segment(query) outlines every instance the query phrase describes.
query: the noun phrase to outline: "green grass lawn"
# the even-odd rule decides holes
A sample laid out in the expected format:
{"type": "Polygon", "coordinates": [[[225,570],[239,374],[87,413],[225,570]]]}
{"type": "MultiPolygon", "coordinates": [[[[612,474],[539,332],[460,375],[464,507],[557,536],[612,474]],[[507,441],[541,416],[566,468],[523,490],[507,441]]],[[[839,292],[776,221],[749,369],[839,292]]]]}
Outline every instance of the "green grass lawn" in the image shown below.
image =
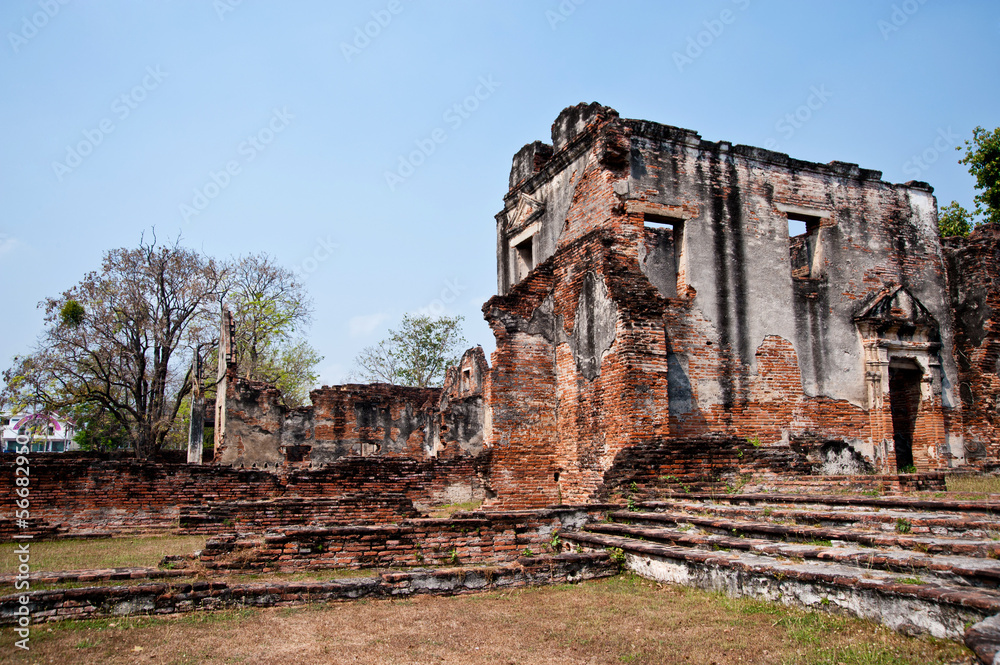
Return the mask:
{"type": "MultiPolygon", "coordinates": [[[[82,570],[127,567],[156,567],[164,555],[187,555],[204,548],[206,536],[159,535],[111,538],[81,539],[70,539],[30,542],[30,564],[32,572],[82,570]]],[[[19,545],[14,543],[1,543],[0,548],[0,572],[7,574],[15,572],[18,564],[13,550],[19,545]]]]}
{"type": "Polygon", "coordinates": [[[950,475],[946,477],[946,484],[948,491],[953,492],[987,494],[1000,494],[1000,476],[990,475],[968,475],[954,476],[950,475]]]}
{"type": "MultiPolygon", "coordinates": [[[[675,663],[706,665],[928,665],[948,663],[974,663],[968,650],[956,643],[924,638],[907,638],[872,623],[821,612],[804,611],[761,601],[729,598],[684,587],[661,585],[630,574],[599,581],[449,597],[423,596],[391,600],[371,600],[258,610],[250,609],[183,615],[171,618],[135,617],[35,625],[32,632],[31,655],[37,662],[121,664],[141,662],[170,663],[253,663],[282,665],[323,662],[508,664],[513,663],[675,663]]],[[[10,650],[0,650],[0,662],[17,662],[10,650]]]]}

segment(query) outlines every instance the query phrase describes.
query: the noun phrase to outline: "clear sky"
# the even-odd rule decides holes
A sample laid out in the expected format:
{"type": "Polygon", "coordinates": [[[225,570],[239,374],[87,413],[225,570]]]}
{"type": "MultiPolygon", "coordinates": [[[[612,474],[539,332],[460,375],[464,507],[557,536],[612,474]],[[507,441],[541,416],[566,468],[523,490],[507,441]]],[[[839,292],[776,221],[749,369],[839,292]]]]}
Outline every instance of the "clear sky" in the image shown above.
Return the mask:
{"type": "Polygon", "coordinates": [[[148,229],[219,258],[266,250],[283,265],[302,271],[317,311],[307,338],[322,353],[321,383],[342,383],[358,350],[383,338],[407,311],[464,315],[467,341],[495,348],[479,308],[496,290],[495,215],[501,208],[512,156],[526,142],[549,139],[550,125],[563,107],[597,100],[623,115],[693,129],[709,140],[766,146],[805,160],[851,162],[882,171],[887,181],[927,180],[942,203],[972,204],[973,181],[954,150],[977,126],[1000,126],[1000,2],[991,1],[869,0],[808,1],[714,0],[706,2],[551,0],[488,2],[381,0],[346,3],[315,0],[3,0],[0,4],[0,300],[6,313],[0,331],[0,365],[30,350],[43,325],[37,302],[75,285],[108,248],[134,246],[148,229]]]}

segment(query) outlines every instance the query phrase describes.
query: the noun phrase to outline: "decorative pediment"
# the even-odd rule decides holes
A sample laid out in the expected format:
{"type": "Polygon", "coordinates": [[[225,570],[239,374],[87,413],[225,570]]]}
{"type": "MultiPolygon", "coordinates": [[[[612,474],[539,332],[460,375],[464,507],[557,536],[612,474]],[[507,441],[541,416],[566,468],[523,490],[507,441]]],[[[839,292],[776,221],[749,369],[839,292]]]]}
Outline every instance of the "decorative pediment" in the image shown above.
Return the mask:
{"type": "Polygon", "coordinates": [[[862,303],[854,318],[857,324],[868,324],[880,329],[897,326],[928,329],[936,331],[940,326],[929,310],[907,289],[900,285],[890,284],[872,295],[862,303]]]}
{"type": "Polygon", "coordinates": [[[519,199],[513,210],[508,216],[508,233],[522,228],[528,224],[545,211],[545,203],[522,192],[519,195],[519,199]]]}

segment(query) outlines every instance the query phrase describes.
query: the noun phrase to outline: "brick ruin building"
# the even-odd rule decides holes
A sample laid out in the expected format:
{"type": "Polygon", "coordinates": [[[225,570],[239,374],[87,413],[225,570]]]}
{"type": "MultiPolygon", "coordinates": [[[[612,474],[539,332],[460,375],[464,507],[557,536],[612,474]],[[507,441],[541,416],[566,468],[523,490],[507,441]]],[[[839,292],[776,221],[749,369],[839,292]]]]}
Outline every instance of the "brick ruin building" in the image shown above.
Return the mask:
{"type": "MultiPolygon", "coordinates": [[[[204,412],[205,393],[194,394],[187,464],[177,450],[148,461],[117,453],[31,454],[30,515],[10,491],[0,513],[0,537],[56,538],[166,531],[207,536],[204,549],[153,568],[30,573],[34,579],[75,585],[28,592],[33,621],[142,614],[474,591],[577,581],[616,574],[621,564],[647,579],[855,614],[903,631],[963,640],[988,664],[1000,650],[998,503],[955,493],[891,496],[897,490],[946,490],[944,472],[1000,468],[1000,225],[979,227],[969,238],[938,238],[936,201],[927,183],[886,184],[879,173],[841,162],[815,164],[757,148],[703,140],[693,131],[619,117],[613,109],[594,104],[566,108],[553,125],[552,144],[530,143],[516,154],[497,227],[498,293],[482,307],[497,341],[490,362],[480,346],[466,351],[439,389],[355,384],[314,389],[309,407],[289,408],[277,388],[237,376],[231,317],[223,312],[214,414],[204,412]],[[366,569],[369,577],[347,580],[241,582],[230,573],[304,573],[343,568],[366,569]],[[203,421],[214,423],[214,460],[202,465],[203,421]]],[[[20,623],[26,591],[0,597],[0,625],[20,623]]],[[[22,486],[15,464],[4,464],[0,474],[8,487],[22,486]]]]}
{"type": "Polygon", "coordinates": [[[846,162],[812,163],[755,147],[705,141],[693,131],[621,117],[609,107],[583,104],[563,110],[552,127],[552,143],[529,143],[514,156],[504,208],[497,216],[498,293],[482,307],[497,340],[491,366],[480,347],[467,352],[439,390],[374,384],[324,387],[311,393],[312,407],[287,409],[273,387],[240,379],[221,352],[215,455],[216,464],[261,469],[316,467],[355,457],[476,460],[477,477],[466,492],[496,507],[518,508],[591,501],[625,478],[665,473],[710,479],[741,472],[842,474],[926,472],[997,464],[998,337],[990,315],[1000,300],[999,229],[982,228],[969,239],[938,239],[936,199],[927,183],[890,184],[879,173],[846,162]]]}

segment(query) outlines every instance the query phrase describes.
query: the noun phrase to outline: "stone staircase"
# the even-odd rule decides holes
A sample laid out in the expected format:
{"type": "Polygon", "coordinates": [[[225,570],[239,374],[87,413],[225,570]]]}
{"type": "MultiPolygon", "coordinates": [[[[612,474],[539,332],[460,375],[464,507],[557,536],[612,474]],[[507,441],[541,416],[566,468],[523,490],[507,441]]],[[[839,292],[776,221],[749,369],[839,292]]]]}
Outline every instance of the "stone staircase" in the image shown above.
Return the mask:
{"type": "Polygon", "coordinates": [[[592,521],[578,529],[559,533],[563,541],[579,551],[608,549],[636,573],[651,579],[737,595],[841,612],[871,619],[908,634],[929,633],[939,638],[964,639],[972,626],[1000,612],[1000,502],[939,500],[892,497],[681,493],[669,499],[629,504],[631,509],[606,512],[604,521],[592,521]]]}

